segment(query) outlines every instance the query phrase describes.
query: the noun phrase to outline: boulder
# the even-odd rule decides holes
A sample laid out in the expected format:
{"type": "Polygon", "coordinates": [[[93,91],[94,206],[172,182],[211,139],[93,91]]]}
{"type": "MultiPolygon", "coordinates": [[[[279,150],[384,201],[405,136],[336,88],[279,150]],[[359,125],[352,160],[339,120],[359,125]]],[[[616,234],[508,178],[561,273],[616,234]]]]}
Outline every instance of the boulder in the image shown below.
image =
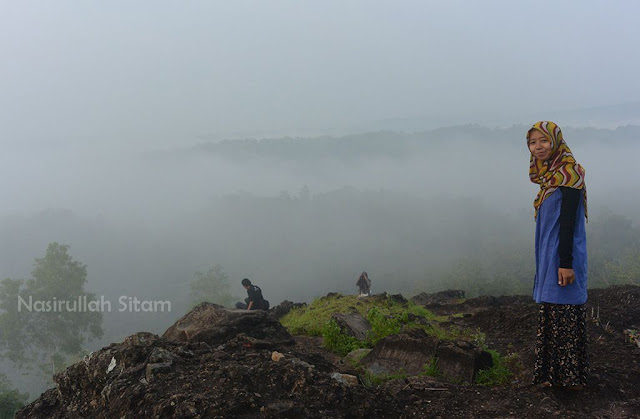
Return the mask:
{"type": "Polygon", "coordinates": [[[283,317],[291,311],[292,309],[306,306],[306,303],[296,303],[286,300],[277,305],[273,307],[269,311],[274,318],[279,319],[283,317]]]}
{"type": "Polygon", "coordinates": [[[409,299],[416,304],[423,306],[433,304],[449,304],[457,302],[457,300],[464,299],[465,295],[464,291],[460,290],[448,290],[435,293],[421,293],[409,299]]]}
{"type": "Polygon", "coordinates": [[[392,294],[388,296],[389,300],[389,301],[394,302],[400,304],[405,304],[409,301],[401,294],[392,294]]]}
{"type": "Polygon", "coordinates": [[[372,349],[366,348],[360,348],[354,350],[350,352],[346,355],[340,360],[340,365],[344,365],[348,367],[352,367],[358,365],[363,357],[370,353],[372,349]]]}
{"type": "Polygon", "coordinates": [[[349,386],[355,386],[359,384],[358,382],[358,378],[356,376],[349,374],[344,374],[336,372],[331,375],[331,378],[342,384],[349,386]]]}
{"type": "Polygon", "coordinates": [[[425,334],[421,336],[417,333],[412,335],[408,334],[391,335],[382,339],[376,344],[371,352],[362,358],[360,363],[366,366],[371,373],[378,374],[391,374],[399,371],[403,371],[410,375],[414,375],[422,372],[424,365],[430,362],[435,355],[439,342],[437,338],[431,337],[425,334]]]}
{"type": "Polygon", "coordinates": [[[337,313],[331,317],[338,325],[344,333],[357,339],[362,341],[366,339],[368,333],[371,329],[370,323],[358,313],[345,314],[341,313],[337,313]]]}
{"type": "Polygon", "coordinates": [[[446,380],[462,382],[473,383],[479,370],[491,367],[493,363],[491,355],[487,352],[482,350],[469,342],[459,341],[457,342],[444,342],[439,345],[436,352],[438,370],[446,380]]]}
{"type": "Polygon", "coordinates": [[[235,310],[227,309],[217,305],[205,302],[200,304],[180,319],[165,331],[161,338],[175,342],[204,342],[212,346],[224,343],[241,334],[251,338],[277,345],[289,345],[295,343],[293,338],[278,320],[270,316],[266,310],[235,310]]]}
{"type": "Polygon", "coordinates": [[[409,322],[416,324],[425,325],[430,325],[431,323],[430,321],[423,316],[417,315],[412,313],[408,313],[408,318],[409,322]]]}

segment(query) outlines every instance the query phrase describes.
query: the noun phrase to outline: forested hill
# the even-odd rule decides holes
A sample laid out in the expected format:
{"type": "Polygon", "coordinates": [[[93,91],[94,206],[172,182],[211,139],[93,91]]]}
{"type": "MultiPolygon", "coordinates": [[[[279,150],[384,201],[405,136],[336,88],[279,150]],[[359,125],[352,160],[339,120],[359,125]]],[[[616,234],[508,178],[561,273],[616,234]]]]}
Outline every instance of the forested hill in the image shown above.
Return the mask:
{"type": "MultiPolygon", "coordinates": [[[[507,128],[489,128],[478,125],[461,125],[428,131],[410,133],[382,131],[334,137],[294,138],[290,137],[259,139],[224,140],[217,142],[205,142],[192,147],[190,151],[196,153],[206,152],[225,157],[240,159],[255,157],[264,157],[313,160],[326,158],[353,159],[364,159],[374,156],[382,156],[392,158],[400,158],[409,156],[417,152],[428,152],[434,147],[446,144],[450,145],[463,144],[467,142],[482,143],[493,146],[522,147],[527,126],[517,125],[507,128]]],[[[590,145],[598,144],[616,147],[638,143],[640,139],[640,126],[630,125],[612,129],[582,128],[563,128],[565,138],[570,145],[590,145]]]]}

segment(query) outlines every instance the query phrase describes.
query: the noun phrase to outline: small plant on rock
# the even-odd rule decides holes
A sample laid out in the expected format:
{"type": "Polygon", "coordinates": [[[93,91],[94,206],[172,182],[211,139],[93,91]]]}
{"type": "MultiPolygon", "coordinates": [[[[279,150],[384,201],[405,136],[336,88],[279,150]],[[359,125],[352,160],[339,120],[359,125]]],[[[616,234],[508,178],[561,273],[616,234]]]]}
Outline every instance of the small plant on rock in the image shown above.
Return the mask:
{"type": "Polygon", "coordinates": [[[438,367],[437,362],[438,361],[436,357],[434,357],[436,356],[432,357],[430,361],[424,365],[422,374],[426,376],[437,377],[441,376],[441,373],[438,367]]]}
{"type": "MultiPolygon", "coordinates": [[[[507,366],[509,359],[501,356],[497,351],[488,349],[487,351],[491,354],[493,363],[491,368],[480,370],[477,374],[476,383],[481,385],[493,387],[500,386],[508,384],[513,376],[513,374],[507,366]]],[[[510,356],[518,356],[515,354],[511,354],[510,356]]]]}

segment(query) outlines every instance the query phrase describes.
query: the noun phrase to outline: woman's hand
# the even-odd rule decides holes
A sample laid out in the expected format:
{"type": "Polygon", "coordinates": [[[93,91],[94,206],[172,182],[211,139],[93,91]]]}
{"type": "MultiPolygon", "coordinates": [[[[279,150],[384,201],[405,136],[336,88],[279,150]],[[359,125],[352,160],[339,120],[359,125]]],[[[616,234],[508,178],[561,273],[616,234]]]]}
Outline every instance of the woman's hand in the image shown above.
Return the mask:
{"type": "Polygon", "coordinates": [[[570,284],[574,283],[575,279],[575,274],[573,269],[561,268],[559,268],[558,273],[558,284],[563,287],[570,284]]]}

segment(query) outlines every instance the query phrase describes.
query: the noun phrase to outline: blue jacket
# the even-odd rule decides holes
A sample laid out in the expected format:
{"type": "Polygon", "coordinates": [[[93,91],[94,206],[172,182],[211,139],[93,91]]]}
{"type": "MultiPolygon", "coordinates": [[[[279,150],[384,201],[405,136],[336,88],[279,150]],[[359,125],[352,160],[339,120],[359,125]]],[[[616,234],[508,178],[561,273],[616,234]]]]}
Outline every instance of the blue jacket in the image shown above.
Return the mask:
{"type": "Polygon", "coordinates": [[[538,211],[535,236],[536,275],[534,280],[533,297],[537,303],[547,303],[580,305],[585,303],[587,299],[587,253],[584,204],[581,198],[578,206],[574,227],[572,253],[573,259],[572,266],[575,273],[575,283],[563,287],[558,284],[560,216],[563,196],[560,189],[558,189],[544,200],[538,211]]]}

